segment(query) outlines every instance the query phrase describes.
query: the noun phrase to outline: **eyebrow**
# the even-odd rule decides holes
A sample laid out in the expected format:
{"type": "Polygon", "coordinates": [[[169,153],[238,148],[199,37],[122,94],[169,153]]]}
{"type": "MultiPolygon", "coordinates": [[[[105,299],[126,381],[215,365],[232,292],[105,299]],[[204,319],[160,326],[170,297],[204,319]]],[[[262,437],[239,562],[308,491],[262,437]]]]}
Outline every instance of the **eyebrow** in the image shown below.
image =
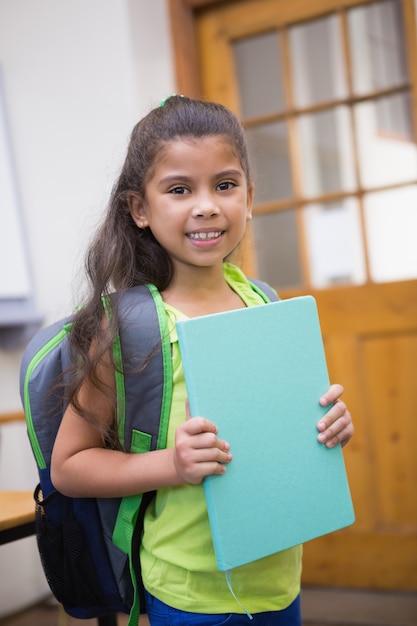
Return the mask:
{"type": "Polygon", "coordinates": [[[176,174],[170,175],[165,177],[159,181],[158,182],[159,185],[163,185],[168,184],[179,181],[189,183],[187,182],[191,182],[191,178],[185,175],[178,173],[180,174],[176,174]]]}
{"type": "MultiPolygon", "coordinates": [[[[163,185],[179,181],[183,182],[188,183],[192,182],[193,178],[180,173],[171,175],[165,177],[159,181],[159,185],[163,185]]],[[[216,173],[215,178],[217,179],[224,178],[230,176],[238,177],[243,179],[243,174],[240,170],[236,169],[229,169],[216,173]]]]}
{"type": "Polygon", "coordinates": [[[219,178],[227,177],[228,176],[236,176],[240,178],[244,177],[243,176],[243,172],[241,170],[235,169],[228,169],[230,170],[226,170],[219,173],[219,178]]]}

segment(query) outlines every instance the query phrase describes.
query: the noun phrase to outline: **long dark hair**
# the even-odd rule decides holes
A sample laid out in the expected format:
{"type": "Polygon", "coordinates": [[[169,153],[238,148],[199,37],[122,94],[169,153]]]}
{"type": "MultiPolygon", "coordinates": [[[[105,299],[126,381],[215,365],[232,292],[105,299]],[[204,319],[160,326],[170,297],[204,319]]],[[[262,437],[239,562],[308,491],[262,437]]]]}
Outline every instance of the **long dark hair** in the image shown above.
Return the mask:
{"type": "Polygon", "coordinates": [[[70,345],[74,366],[68,390],[69,400],[79,414],[100,424],[98,416],[88,414],[78,399],[80,389],[85,379],[106,394],[115,405],[114,391],[106,388],[98,373],[98,365],[103,362],[103,355],[108,353],[118,326],[117,305],[108,325],[103,323],[104,317],[103,298],[113,292],[118,293],[137,285],[152,283],[161,291],[168,286],[173,276],[173,267],[170,257],[154,237],[149,228],[139,229],[131,217],[128,202],[129,193],[135,192],[144,198],[147,184],[155,169],[161,149],[174,140],[186,137],[197,138],[208,136],[223,136],[229,139],[236,152],[249,184],[251,178],[246,143],[243,128],[234,114],[223,105],[173,95],[139,121],[132,131],[126,157],[119,177],[112,191],[107,211],[86,256],[86,271],[89,287],[86,301],[76,314],[70,335],[70,345]]]}

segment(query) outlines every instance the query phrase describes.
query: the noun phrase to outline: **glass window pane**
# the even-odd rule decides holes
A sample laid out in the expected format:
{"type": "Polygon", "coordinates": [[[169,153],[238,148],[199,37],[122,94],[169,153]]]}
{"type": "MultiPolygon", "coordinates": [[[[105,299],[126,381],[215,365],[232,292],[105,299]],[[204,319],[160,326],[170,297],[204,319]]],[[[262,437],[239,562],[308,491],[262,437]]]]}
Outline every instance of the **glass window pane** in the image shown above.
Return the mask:
{"type": "Polygon", "coordinates": [[[350,198],[338,203],[316,204],[307,206],[303,212],[310,271],[311,285],[316,288],[323,288],[341,284],[360,284],[365,282],[366,273],[364,257],[361,244],[362,240],[358,203],[356,199],[350,198]]]}
{"type": "Polygon", "coordinates": [[[280,51],[278,33],[270,32],[240,40],[233,43],[233,49],[235,61],[241,108],[241,113],[244,118],[260,116],[283,110],[284,106],[284,94],[282,80],[280,51]]]}
{"type": "Polygon", "coordinates": [[[255,203],[259,203],[275,201],[280,199],[292,197],[293,191],[289,155],[287,126],[285,122],[278,122],[250,128],[246,131],[249,153],[254,172],[255,184],[255,203]]]}
{"type": "Polygon", "coordinates": [[[297,286],[302,284],[301,266],[298,241],[296,215],[294,211],[289,210],[255,216],[252,222],[254,243],[258,275],[263,280],[278,288],[297,286]]]}
{"type": "Polygon", "coordinates": [[[397,94],[392,96],[362,103],[355,107],[355,115],[359,156],[360,172],[362,186],[367,187],[405,182],[417,179],[417,147],[413,139],[410,96],[406,94],[397,94]]]}
{"type": "Polygon", "coordinates": [[[303,194],[311,196],[334,191],[351,191],[355,185],[354,163],[349,113],[347,107],[337,107],[332,110],[301,116],[298,121],[299,149],[303,190],[303,194]]]}
{"type": "Polygon", "coordinates": [[[364,197],[365,207],[365,219],[367,234],[371,278],[376,282],[385,282],[417,278],[417,247],[416,243],[417,223],[417,187],[415,185],[387,191],[369,194],[364,197]]]}
{"type": "Polygon", "coordinates": [[[348,12],[348,18],[351,54],[352,58],[352,75],[354,92],[359,95],[373,91],[396,86],[407,81],[408,74],[404,44],[403,20],[401,0],[389,0],[384,2],[379,2],[353,9],[348,12]]]}
{"type": "Polygon", "coordinates": [[[289,29],[292,67],[294,86],[294,98],[296,106],[307,106],[324,101],[344,97],[346,93],[346,82],[341,47],[341,39],[337,17],[333,15],[325,18],[307,22],[289,29]]]}

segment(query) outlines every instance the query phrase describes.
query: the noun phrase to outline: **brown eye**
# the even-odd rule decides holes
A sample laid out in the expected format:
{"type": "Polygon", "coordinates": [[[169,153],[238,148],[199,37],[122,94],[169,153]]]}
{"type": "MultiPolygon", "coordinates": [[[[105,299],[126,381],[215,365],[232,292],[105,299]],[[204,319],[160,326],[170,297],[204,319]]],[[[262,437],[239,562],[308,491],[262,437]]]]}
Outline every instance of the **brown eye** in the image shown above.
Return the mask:
{"type": "Polygon", "coordinates": [[[188,193],[189,193],[189,191],[186,187],[182,186],[177,186],[169,190],[169,193],[176,195],[184,195],[188,193]]]}
{"type": "Polygon", "coordinates": [[[230,181],[223,181],[225,182],[221,182],[217,187],[220,191],[226,191],[236,186],[236,184],[230,181]]]}

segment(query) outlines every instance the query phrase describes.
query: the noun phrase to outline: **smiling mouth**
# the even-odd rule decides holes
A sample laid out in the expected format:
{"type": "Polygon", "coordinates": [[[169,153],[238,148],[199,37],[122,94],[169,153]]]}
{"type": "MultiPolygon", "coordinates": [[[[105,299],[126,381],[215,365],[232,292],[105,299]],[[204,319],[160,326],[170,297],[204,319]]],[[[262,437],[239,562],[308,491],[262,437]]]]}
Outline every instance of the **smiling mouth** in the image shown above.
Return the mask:
{"type": "Polygon", "coordinates": [[[211,232],[199,232],[191,233],[187,234],[187,237],[194,240],[203,241],[217,238],[221,236],[224,232],[225,231],[213,231],[211,232]]]}

